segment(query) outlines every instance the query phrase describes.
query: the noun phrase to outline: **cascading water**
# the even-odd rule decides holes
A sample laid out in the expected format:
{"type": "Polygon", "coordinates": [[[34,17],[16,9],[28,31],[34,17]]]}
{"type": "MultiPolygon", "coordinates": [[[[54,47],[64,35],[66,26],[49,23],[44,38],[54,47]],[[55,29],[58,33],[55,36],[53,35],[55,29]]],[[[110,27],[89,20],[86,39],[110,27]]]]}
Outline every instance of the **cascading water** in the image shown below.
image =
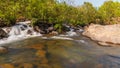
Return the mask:
{"type": "MultiPolygon", "coordinates": [[[[32,27],[29,25],[30,21],[27,21],[23,22],[19,22],[15,25],[11,27],[7,27],[2,29],[7,33],[8,33],[8,37],[6,38],[4,38],[0,40],[0,44],[8,43],[11,42],[19,40],[21,40],[32,37],[41,36],[43,36],[39,33],[34,31],[33,27],[32,27]]],[[[62,34],[61,36],[61,34],[57,36],[50,37],[50,38],[55,39],[62,39],[71,40],[75,40],[70,37],[77,36],[78,36],[80,35],[76,33],[75,29],[70,27],[71,26],[65,25],[63,26],[67,27],[70,31],[66,32],[66,34],[62,34]]],[[[83,30],[82,29],[78,29],[78,32],[82,32],[83,30]]],[[[49,39],[46,37],[41,37],[41,38],[45,39],[49,39]]]]}
{"type": "Polygon", "coordinates": [[[4,32],[9,32],[8,35],[9,35],[8,38],[4,38],[0,40],[0,44],[12,42],[13,41],[25,39],[30,37],[41,36],[41,34],[34,31],[33,28],[28,25],[29,22],[30,24],[30,21],[26,21],[24,22],[20,22],[17,24],[9,28],[10,31],[7,31],[7,29],[3,29],[6,31],[4,32]]]}
{"type": "Polygon", "coordinates": [[[69,32],[67,32],[68,37],[69,36],[77,36],[77,33],[73,31],[75,30],[73,29],[71,27],[69,32]]]}

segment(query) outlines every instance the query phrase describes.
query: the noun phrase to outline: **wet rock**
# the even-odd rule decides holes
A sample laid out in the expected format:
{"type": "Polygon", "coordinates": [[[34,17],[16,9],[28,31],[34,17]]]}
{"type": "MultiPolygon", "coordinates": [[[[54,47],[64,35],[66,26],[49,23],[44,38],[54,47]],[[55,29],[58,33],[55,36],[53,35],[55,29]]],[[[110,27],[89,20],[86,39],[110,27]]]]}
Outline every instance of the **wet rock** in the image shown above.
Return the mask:
{"type": "Polygon", "coordinates": [[[45,46],[40,44],[36,44],[38,45],[33,45],[26,47],[29,48],[38,50],[42,50],[45,49],[45,46]]]}
{"type": "Polygon", "coordinates": [[[66,32],[69,31],[70,31],[71,26],[67,25],[68,24],[63,24],[62,31],[66,32]]]}
{"type": "Polygon", "coordinates": [[[0,28],[0,39],[7,37],[8,37],[8,35],[4,30],[0,28]]]}
{"type": "Polygon", "coordinates": [[[32,31],[30,29],[29,31],[28,29],[27,34],[32,35],[32,31]]]}
{"type": "Polygon", "coordinates": [[[37,32],[38,32],[42,34],[46,34],[48,32],[45,30],[40,30],[42,29],[38,26],[34,26],[34,30],[37,32]]]}
{"type": "Polygon", "coordinates": [[[34,66],[32,64],[28,63],[24,63],[23,66],[25,68],[33,68],[34,66]]]}
{"type": "Polygon", "coordinates": [[[59,33],[56,31],[52,31],[50,34],[54,36],[54,35],[58,35],[59,33]]]}
{"type": "Polygon", "coordinates": [[[52,26],[50,27],[48,27],[47,31],[50,32],[54,30],[54,27],[52,26]]]}
{"type": "Polygon", "coordinates": [[[38,50],[36,53],[36,56],[41,57],[46,57],[46,51],[42,50],[38,50]]]}
{"type": "Polygon", "coordinates": [[[38,26],[34,26],[34,30],[37,32],[41,32],[40,28],[38,26]]]}
{"type": "Polygon", "coordinates": [[[16,68],[34,68],[34,65],[29,63],[24,63],[20,65],[16,68]]]}
{"type": "Polygon", "coordinates": [[[92,40],[95,40],[101,43],[98,44],[101,44],[102,42],[102,45],[106,45],[104,46],[111,44],[119,45],[120,43],[120,24],[108,25],[103,25],[105,26],[96,24],[91,24],[90,26],[86,27],[84,33],[83,31],[83,35],[90,37],[92,40]]]}
{"type": "Polygon", "coordinates": [[[1,63],[0,68],[16,68],[11,64],[2,64],[1,63]]]}
{"type": "Polygon", "coordinates": [[[40,64],[38,68],[53,68],[51,67],[47,64],[41,64],[41,66],[40,64]]]}
{"type": "Polygon", "coordinates": [[[34,27],[34,30],[41,33],[42,34],[47,34],[54,30],[54,26],[53,28],[54,25],[49,23],[41,22],[37,21],[37,22],[34,27]]]}
{"type": "Polygon", "coordinates": [[[4,47],[0,47],[0,54],[4,54],[8,52],[8,48],[4,47]]]}
{"type": "Polygon", "coordinates": [[[6,27],[2,28],[7,34],[10,32],[11,28],[12,27],[6,27]]]}

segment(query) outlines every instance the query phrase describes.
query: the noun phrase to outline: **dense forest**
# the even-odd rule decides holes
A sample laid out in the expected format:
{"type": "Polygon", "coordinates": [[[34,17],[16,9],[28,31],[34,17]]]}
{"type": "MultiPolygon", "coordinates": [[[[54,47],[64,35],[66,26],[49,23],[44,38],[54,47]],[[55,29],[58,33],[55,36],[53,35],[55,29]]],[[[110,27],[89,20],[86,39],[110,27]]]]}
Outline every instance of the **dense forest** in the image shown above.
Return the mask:
{"type": "Polygon", "coordinates": [[[19,19],[32,20],[33,22],[32,24],[36,23],[36,21],[40,21],[50,23],[55,23],[55,27],[57,28],[61,28],[61,24],[64,23],[65,23],[76,26],[77,25],[83,25],[81,26],[87,25],[91,23],[109,24],[119,23],[116,21],[116,22],[112,20],[115,20],[119,19],[120,15],[120,4],[119,2],[115,2],[111,0],[109,1],[104,2],[104,4],[99,7],[94,7],[91,3],[87,2],[84,2],[84,4],[79,6],[76,6],[68,5],[68,3],[64,2],[59,2],[56,0],[0,0],[0,25],[3,26],[14,24],[17,21],[19,21],[19,19]]]}

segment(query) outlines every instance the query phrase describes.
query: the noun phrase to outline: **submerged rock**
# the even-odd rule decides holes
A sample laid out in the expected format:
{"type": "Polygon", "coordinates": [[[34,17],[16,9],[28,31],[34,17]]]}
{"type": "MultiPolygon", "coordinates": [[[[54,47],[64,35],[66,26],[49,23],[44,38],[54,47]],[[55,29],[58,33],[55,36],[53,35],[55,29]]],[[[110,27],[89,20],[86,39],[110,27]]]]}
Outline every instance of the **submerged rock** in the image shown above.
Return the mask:
{"type": "Polygon", "coordinates": [[[40,44],[36,44],[36,45],[29,46],[26,48],[29,48],[39,50],[44,50],[45,48],[45,46],[40,44]]]}
{"type": "Polygon", "coordinates": [[[0,68],[16,68],[11,64],[2,64],[1,63],[0,68]]]}
{"type": "Polygon", "coordinates": [[[8,48],[2,47],[0,47],[0,54],[4,54],[8,52],[8,48]]]}
{"type": "Polygon", "coordinates": [[[36,53],[36,56],[41,57],[46,57],[46,51],[42,50],[38,50],[36,53]]]}
{"type": "Polygon", "coordinates": [[[34,68],[33,64],[28,63],[24,63],[20,65],[16,68],[34,68]]]}
{"type": "Polygon", "coordinates": [[[111,44],[118,45],[120,44],[120,24],[109,25],[105,25],[91,24],[90,26],[86,27],[84,33],[83,31],[83,35],[84,35],[91,38],[91,39],[99,42],[99,44],[103,45],[107,46],[105,45],[112,46],[111,44]]]}
{"type": "Polygon", "coordinates": [[[5,38],[3,37],[8,37],[8,34],[2,29],[0,29],[0,39],[5,38]]]}

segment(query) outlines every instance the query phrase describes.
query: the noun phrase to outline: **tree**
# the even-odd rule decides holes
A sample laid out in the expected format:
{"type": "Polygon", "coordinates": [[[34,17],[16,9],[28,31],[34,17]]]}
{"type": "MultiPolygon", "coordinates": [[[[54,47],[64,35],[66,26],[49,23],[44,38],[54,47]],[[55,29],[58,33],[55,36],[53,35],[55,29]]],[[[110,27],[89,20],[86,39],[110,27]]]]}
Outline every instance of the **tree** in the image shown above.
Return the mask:
{"type": "Polygon", "coordinates": [[[79,7],[79,16],[80,20],[79,18],[80,24],[85,24],[94,23],[96,19],[97,15],[97,9],[96,11],[95,6],[94,8],[92,4],[88,2],[84,2],[84,4],[83,5],[79,7]]]}
{"type": "Polygon", "coordinates": [[[111,22],[112,20],[112,18],[120,17],[120,3],[118,2],[114,2],[110,0],[110,1],[103,2],[105,3],[100,7],[98,11],[101,18],[102,21],[103,19],[104,24],[113,24],[115,22],[111,22]]]}

